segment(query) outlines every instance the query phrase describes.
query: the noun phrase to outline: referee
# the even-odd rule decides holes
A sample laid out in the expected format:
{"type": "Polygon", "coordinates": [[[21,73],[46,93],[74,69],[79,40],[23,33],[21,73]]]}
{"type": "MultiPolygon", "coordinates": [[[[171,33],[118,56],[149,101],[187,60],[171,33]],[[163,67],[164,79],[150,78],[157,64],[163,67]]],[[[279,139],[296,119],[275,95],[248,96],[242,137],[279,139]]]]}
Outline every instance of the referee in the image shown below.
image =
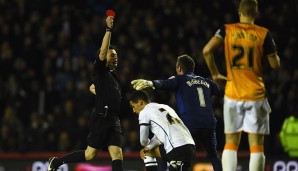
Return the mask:
{"type": "Polygon", "coordinates": [[[123,163],[122,144],[121,140],[122,136],[122,132],[120,122],[118,115],[120,111],[121,95],[121,89],[119,84],[119,80],[113,72],[117,65],[117,60],[118,60],[116,51],[114,47],[110,45],[111,34],[113,26],[114,17],[109,15],[106,19],[107,28],[103,38],[101,47],[97,54],[94,64],[94,79],[93,83],[90,87],[90,91],[95,95],[95,106],[88,123],[89,128],[88,145],[86,150],[76,151],[61,158],[51,157],[49,161],[48,171],[56,171],[61,164],[68,163],[72,163],[86,161],[94,159],[96,156],[98,151],[107,148],[112,160],[112,171],[123,171],[123,163]]]}

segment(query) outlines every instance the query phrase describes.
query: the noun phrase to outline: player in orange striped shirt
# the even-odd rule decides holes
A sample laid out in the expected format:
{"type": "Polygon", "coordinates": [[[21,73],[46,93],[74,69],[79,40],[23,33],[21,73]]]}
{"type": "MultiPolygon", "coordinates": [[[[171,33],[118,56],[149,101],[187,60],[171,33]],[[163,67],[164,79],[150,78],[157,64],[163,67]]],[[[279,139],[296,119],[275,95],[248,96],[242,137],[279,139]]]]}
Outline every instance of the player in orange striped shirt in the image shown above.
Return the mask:
{"type": "Polygon", "coordinates": [[[264,57],[267,57],[270,66],[275,69],[280,67],[280,60],[276,50],[276,46],[267,28],[253,24],[258,13],[258,4],[256,0],[241,0],[238,11],[241,22],[230,24],[226,24],[221,28],[217,32],[205,46],[203,50],[204,57],[212,76],[215,81],[223,80],[227,80],[225,91],[224,106],[224,117],[226,142],[222,156],[223,171],[235,171],[237,167],[237,152],[241,137],[243,131],[248,133],[249,142],[251,155],[249,165],[250,171],[263,171],[265,166],[264,145],[264,135],[269,134],[269,114],[271,110],[266,97],[266,92],[263,78],[262,63],[264,57]],[[222,45],[224,45],[227,74],[227,77],[219,73],[214,60],[213,52],[222,45]]]}

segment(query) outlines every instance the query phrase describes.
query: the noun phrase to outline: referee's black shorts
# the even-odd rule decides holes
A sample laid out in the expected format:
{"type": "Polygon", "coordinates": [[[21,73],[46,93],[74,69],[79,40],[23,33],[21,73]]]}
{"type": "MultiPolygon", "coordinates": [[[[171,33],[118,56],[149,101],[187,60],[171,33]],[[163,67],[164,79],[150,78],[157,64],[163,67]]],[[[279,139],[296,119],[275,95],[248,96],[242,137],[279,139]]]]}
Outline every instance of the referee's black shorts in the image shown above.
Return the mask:
{"type": "Polygon", "coordinates": [[[89,128],[89,134],[87,138],[88,144],[91,147],[98,149],[106,149],[108,146],[113,145],[122,148],[122,132],[121,128],[120,121],[117,117],[116,121],[115,118],[103,118],[99,117],[95,116],[97,117],[91,117],[88,124],[89,128]]]}

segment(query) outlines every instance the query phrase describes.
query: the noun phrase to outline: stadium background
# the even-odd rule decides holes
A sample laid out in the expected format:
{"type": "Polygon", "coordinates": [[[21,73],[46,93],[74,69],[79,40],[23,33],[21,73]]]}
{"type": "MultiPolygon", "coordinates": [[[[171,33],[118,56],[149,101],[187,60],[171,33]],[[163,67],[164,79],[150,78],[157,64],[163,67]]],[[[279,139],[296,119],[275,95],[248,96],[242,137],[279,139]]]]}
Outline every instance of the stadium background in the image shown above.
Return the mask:
{"type": "MultiPolygon", "coordinates": [[[[123,149],[125,153],[136,152],[140,149],[138,125],[136,116],[131,112],[127,100],[133,90],[130,85],[130,81],[137,78],[154,79],[165,79],[175,74],[175,62],[177,56],[186,53],[190,55],[195,59],[196,65],[195,73],[207,77],[211,77],[202,55],[202,48],[221,25],[238,21],[237,9],[239,0],[222,1],[216,0],[203,1],[193,0],[153,0],[149,1],[129,0],[0,0],[0,151],[1,155],[18,152],[24,153],[59,152],[65,153],[78,149],[84,149],[86,145],[87,125],[88,117],[93,105],[93,96],[89,92],[94,56],[101,42],[105,29],[105,10],[110,9],[116,10],[116,16],[111,43],[115,45],[118,51],[119,65],[116,71],[123,84],[123,101],[121,117],[124,134],[124,145],[123,149]]],[[[255,23],[269,28],[276,42],[281,60],[281,69],[273,71],[265,63],[265,78],[269,100],[273,111],[271,115],[271,134],[265,138],[265,152],[268,157],[287,157],[280,142],[279,135],[283,121],[291,115],[298,117],[298,87],[297,30],[298,2],[294,0],[274,0],[270,1],[260,0],[259,5],[260,14],[255,23]]],[[[218,140],[218,150],[222,151],[224,143],[222,112],[222,99],[214,98],[214,109],[218,122],[217,132],[218,140]]],[[[174,94],[168,92],[156,91],[151,93],[154,101],[168,104],[176,109],[174,94]]],[[[225,71],[222,53],[222,49],[216,55],[221,72],[225,71]]],[[[245,153],[248,148],[247,141],[244,135],[239,150],[245,153]]]]}

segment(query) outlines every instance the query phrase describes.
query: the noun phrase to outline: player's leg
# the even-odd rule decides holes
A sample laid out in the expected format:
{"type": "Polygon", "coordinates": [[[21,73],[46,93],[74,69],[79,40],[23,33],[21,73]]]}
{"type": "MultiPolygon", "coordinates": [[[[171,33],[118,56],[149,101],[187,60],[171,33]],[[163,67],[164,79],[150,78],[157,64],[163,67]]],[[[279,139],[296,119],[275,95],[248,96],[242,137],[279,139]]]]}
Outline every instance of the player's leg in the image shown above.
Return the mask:
{"type": "Polygon", "coordinates": [[[243,107],[244,103],[240,101],[236,101],[225,97],[224,100],[224,115],[225,137],[225,143],[224,150],[222,154],[222,166],[224,171],[235,171],[237,167],[237,154],[238,148],[241,138],[241,132],[243,129],[243,122],[244,116],[243,107]]]}
{"type": "Polygon", "coordinates": [[[157,159],[154,157],[149,156],[145,156],[143,160],[145,165],[146,171],[158,171],[158,166],[157,159]]]}
{"type": "Polygon", "coordinates": [[[109,152],[112,160],[112,170],[115,171],[123,171],[123,158],[122,149],[118,146],[114,146],[112,145],[108,147],[109,152]]]}
{"type": "Polygon", "coordinates": [[[248,134],[249,143],[250,149],[250,155],[249,170],[252,171],[263,171],[265,168],[265,159],[263,143],[264,143],[264,135],[258,134],[248,134]]]}
{"type": "Polygon", "coordinates": [[[156,157],[157,158],[161,158],[160,152],[159,150],[159,146],[158,146],[153,149],[145,153],[145,157],[143,159],[145,165],[146,171],[158,171],[158,165],[156,157]]]}
{"type": "Polygon", "coordinates": [[[209,128],[203,128],[199,130],[198,134],[200,137],[198,138],[204,147],[207,153],[207,156],[211,163],[213,167],[214,171],[222,171],[222,165],[221,160],[217,152],[217,142],[215,129],[209,128]]]}
{"type": "Polygon", "coordinates": [[[166,160],[170,163],[170,167],[169,170],[172,171],[188,171],[191,166],[191,164],[193,161],[195,157],[196,150],[195,145],[194,145],[189,144],[185,145],[178,147],[175,148],[168,153],[166,155],[166,160]]]}
{"type": "Polygon", "coordinates": [[[163,160],[164,159],[158,158],[156,158],[157,162],[158,171],[167,171],[168,169],[168,162],[163,160]]]}
{"type": "Polygon", "coordinates": [[[250,149],[250,160],[249,165],[250,171],[262,171],[266,168],[265,167],[264,143],[264,135],[269,134],[269,114],[271,110],[268,101],[267,103],[267,99],[262,99],[264,100],[256,101],[251,101],[246,103],[245,106],[246,111],[244,125],[244,130],[248,132],[249,132],[248,137],[250,149]]]}
{"type": "Polygon", "coordinates": [[[112,160],[112,170],[115,171],[123,171],[123,160],[122,145],[122,136],[120,132],[114,131],[112,128],[109,133],[108,139],[107,140],[108,150],[112,160]]]}
{"type": "Polygon", "coordinates": [[[88,160],[92,160],[96,155],[98,150],[89,146],[88,146],[86,150],[82,150],[73,152],[61,158],[53,157],[50,158],[49,161],[48,171],[53,171],[57,170],[57,168],[63,164],[67,163],[71,163],[82,162],[88,160]]]}
{"type": "Polygon", "coordinates": [[[225,144],[224,149],[222,155],[222,166],[224,171],[235,171],[237,168],[237,154],[238,148],[241,138],[241,132],[237,133],[229,134],[225,134],[225,144]]]}
{"type": "Polygon", "coordinates": [[[192,164],[194,159],[195,159],[196,152],[196,148],[194,144],[193,146],[191,145],[186,145],[184,148],[183,146],[181,150],[184,152],[185,152],[185,153],[181,159],[182,160],[184,164],[182,166],[181,170],[183,171],[187,171],[191,168],[191,164],[192,164]]]}

